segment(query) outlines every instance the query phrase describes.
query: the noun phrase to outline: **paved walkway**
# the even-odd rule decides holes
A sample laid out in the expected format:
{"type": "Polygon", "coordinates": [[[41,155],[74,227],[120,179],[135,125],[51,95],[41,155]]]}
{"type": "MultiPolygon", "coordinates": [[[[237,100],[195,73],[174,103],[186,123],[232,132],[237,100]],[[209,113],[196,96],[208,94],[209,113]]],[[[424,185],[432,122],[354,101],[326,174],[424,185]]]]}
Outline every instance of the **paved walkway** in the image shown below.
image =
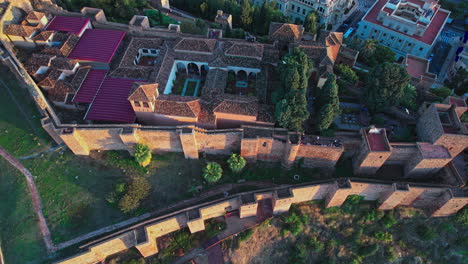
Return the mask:
{"type": "Polygon", "coordinates": [[[235,216],[225,218],[227,226],[225,230],[224,230],[216,236],[207,240],[202,246],[194,249],[190,251],[186,254],[172,263],[175,264],[183,264],[188,262],[196,257],[201,256],[207,256],[209,260],[211,255],[211,261],[208,263],[218,263],[219,255],[219,248],[217,248],[221,242],[241,232],[254,227],[259,224],[256,216],[244,218],[240,219],[238,215],[233,215],[235,216]]]}
{"type": "Polygon", "coordinates": [[[42,206],[39,194],[34,182],[33,177],[30,171],[26,168],[15,158],[4,149],[5,148],[0,147],[0,155],[7,160],[10,164],[16,168],[25,176],[28,188],[32,199],[34,210],[38,218],[40,230],[47,249],[50,253],[56,251],[56,248],[53,243],[51,239],[51,235],[44,216],[42,212],[42,206]]]}

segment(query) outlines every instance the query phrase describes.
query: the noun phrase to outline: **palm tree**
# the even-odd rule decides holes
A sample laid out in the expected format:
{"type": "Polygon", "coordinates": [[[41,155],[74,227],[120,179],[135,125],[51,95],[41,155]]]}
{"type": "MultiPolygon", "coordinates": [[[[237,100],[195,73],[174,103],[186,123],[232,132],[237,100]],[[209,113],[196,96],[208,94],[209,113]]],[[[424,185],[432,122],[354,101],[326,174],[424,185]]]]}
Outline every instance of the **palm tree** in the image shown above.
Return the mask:
{"type": "Polygon", "coordinates": [[[208,162],[206,166],[203,170],[203,176],[209,183],[213,183],[218,181],[222,176],[222,171],[221,165],[215,162],[208,162]]]}

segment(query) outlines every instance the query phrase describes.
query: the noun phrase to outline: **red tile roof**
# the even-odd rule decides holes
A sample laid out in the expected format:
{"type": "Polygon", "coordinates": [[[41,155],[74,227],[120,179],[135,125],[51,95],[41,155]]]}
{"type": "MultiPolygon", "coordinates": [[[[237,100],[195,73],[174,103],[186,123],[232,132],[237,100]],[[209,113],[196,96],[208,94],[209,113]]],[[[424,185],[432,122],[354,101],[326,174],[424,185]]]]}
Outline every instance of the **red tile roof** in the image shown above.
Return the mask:
{"type": "Polygon", "coordinates": [[[99,88],[104,80],[107,73],[107,70],[103,70],[91,69],[87,75],[81,86],[75,96],[73,100],[73,102],[85,103],[91,103],[93,100],[99,88]]]}
{"type": "Polygon", "coordinates": [[[89,61],[103,62],[110,63],[114,55],[125,35],[125,32],[121,31],[110,30],[100,29],[87,29],[81,37],[79,41],[73,50],[68,57],[74,59],[89,61]]]}
{"type": "Polygon", "coordinates": [[[383,23],[377,20],[378,15],[380,11],[389,0],[379,0],[363,19],[369,22],[391,30],[403,35],[405,35],[414,39],[430,45],[434,42],[435,39],[445,22],[449,15],[449,13],[438,8],[434,11],[436,12],[430,24],[422,36],[413,35],[413,36],[408,35],[388,27],[384,26],[383,23]]]}
{"type": "Polygon", "coordinates": [[[77,34],[79,35],[85,29],[87,24],[90,22],[90,18],[80,17],[55,16],[51,21],[46,27],[46,30],[58,31],[62,31],[77,34]]]}
{"type": "Polygon", "coordinates": [[[104,80],[85,117],[88,120],[95,120],[110,121],[122,123],[134,123],[136,116],[130,103],[127,99],[130,91],[134,82],[139,80],[128,79],[110,78],[109,77],[104,80]]]}
{"type": "Polygon", "coordinates": [[[384,135],[381,133],[367,133],[367,138],[370,146],[370,150],[373,151],[389,151],[389,149],[386,144],[384,135]]]}
{"type": "Polygon", "coordinates": [[[426,75],[428,68],[429,61],[418,57],[412,56],[407,56],[406,61],[406,67],[408,74],[415,78],[419,78],[426,75]]]}

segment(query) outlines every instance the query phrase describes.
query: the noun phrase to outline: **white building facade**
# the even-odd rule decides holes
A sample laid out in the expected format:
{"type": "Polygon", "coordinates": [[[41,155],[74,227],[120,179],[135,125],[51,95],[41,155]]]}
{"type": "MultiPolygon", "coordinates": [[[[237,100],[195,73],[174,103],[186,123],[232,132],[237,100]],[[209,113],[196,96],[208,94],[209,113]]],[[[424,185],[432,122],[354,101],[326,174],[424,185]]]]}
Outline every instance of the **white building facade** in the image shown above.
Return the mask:
{"type": "Polygon", "coordinates": [[[330,24],[334,25],[342,22],[341,18],[344,14],[346,8],[351,8],[353,0],[253,0],[254,5],[262,5],[265,1],[272,2],[276,2],[277,8],[287,15],[291,17],[293,22],[297,19],[304,21],[309,12],[315,10],[320,16],[320,24],[330,24]]]}
{"type": "Polygon", "coordinates": [[[378,0],[365,15],[361,22],[356,34],[359,38],[366,39],[374,39],[378,40],[380,44],[388,47],[395,51],[398,57],[404,57],[408,54],[423,58],[428,58],[449,16],[450,12],[441,8],[437,1],[433,0],[378,0]]]}

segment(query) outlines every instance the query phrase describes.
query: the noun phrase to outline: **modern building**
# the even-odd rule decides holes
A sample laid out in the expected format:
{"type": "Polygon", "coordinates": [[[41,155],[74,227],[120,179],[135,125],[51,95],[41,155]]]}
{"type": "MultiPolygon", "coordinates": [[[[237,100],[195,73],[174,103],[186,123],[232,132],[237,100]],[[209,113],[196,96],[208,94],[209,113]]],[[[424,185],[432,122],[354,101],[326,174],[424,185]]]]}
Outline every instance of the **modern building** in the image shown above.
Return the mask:
{"type": "Polygon", "coordinates": [[[291,16],[293,22],[297,19],[304,21],[309,12],[316,11],[320,16],[320,24],[330,24],[334,25],[340,23],[341,23],[341,17],[343,16],[346,9],[351,8],[353,0],[253,0],[253,3],[257,5],[262,5],[264,1],[275,2],[278,9],[282,11],[285,15],[291,16]]]}
{"type": "Polygon", "coordinates": [[[380,44],[388,47],[395,51],[398,57],[404,57],[408,54],[423,58],[428,58],[449,16],[450,11],[442,9],[436,0],[378,0],[365,15],[359,27],[356,35],[360,38],[365,39],[374,39],[378,40],[380,44]]]}

